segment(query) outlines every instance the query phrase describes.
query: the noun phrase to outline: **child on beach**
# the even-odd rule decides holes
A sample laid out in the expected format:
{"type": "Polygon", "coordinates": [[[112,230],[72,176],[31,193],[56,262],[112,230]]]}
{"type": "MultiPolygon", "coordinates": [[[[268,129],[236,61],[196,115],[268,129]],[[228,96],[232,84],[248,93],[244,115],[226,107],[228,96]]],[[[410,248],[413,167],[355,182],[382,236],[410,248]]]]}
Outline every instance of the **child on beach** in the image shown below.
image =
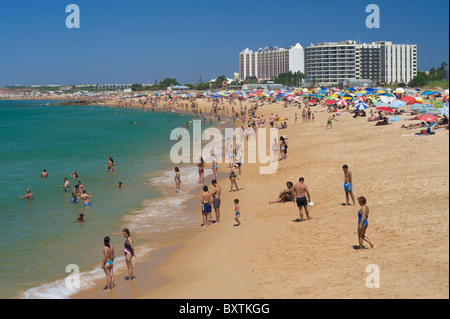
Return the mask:
{"type": "Polygon", "coordinates": [[[240,226],[242,225],[240,221],[240,217],[241,215],[239,205],[239,199],[235,199],[234,201],[235,207],[235,220],[238,224],[234,226],[240,226]]]}

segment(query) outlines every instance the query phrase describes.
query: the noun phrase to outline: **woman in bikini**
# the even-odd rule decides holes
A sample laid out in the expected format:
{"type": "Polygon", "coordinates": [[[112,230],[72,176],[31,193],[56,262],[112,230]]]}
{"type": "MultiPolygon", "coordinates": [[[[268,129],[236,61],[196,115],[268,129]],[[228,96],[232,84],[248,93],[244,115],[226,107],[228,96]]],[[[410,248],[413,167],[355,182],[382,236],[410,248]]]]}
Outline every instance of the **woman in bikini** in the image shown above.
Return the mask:
{"type": "Polygon", "coordinates": [[[122,232],[123,235],[126,239],[124,246],[124,249],[127,267],[129,271],[129,281],[133,283],[133,272],[132,257],[136,257],[132,238],[131,237],[130,231],[128,229],[124,229],[122,232]]]}
{"type": "Polygon", "coordinates": [[[114,168],[115,164],[113,159],[109,156],[108,157],[108,170],[109,172],[113,172],[114,170],[114,168]]]}
{"type": "Polygon", "coordinates": [[[199,164],[197,165],[198,167],[199,179],[199,183],[204,184],[204,173],[205,163],[202,156],[201,156],[199,164]]]}
{"type": "Polygon", "coordinates": [[[236,164],[231,168],[229,177],[231,184],[231,188],[230,192],[234,191],[233,190],[233,186],[235,186],[237,191],[239,191],[239,187],[238,187],[236,179],[239,179],[238,170],[238,165],[236,164]]]}
{"type": "Polygon", "coordinates": [[[110,243],[110,237],[105,237],[104,240],[103,260],[101,268],[105,271],[107,281],[106,291],[110,291],[114,289],[114,281],[113,264],[115,257],[114,248],[110,243]]]}
{"type": "Polygon", "coordinates": [[[180,175],[180,171],[178,167],[175,167],[175,178],[176,188],[176,192],[179,192],[180,190],[180,184],[182,183],[181,180],[180,175]]]}
{"type": "Polygon", "coordinates": [[[212,161],[213,167],[212,165],[213,172],[215,176],[215,180],[216,180],[220,179],[218,177],[218,166],[217,159],[214,153],[212,153],[212,161]]]}

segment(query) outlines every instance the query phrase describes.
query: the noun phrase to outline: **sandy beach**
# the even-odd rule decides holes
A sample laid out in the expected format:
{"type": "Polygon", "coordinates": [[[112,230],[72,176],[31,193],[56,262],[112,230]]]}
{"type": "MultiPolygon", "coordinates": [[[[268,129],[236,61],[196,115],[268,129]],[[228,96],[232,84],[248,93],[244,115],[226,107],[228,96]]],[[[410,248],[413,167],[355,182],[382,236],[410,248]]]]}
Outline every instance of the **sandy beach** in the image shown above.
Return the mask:
{"type": "MultiPolygon", "coordinates": [[[[408,116],[402,115],[401,121],[387,126],[377,127],[363,118],[354,118],[349,114],[342,114],[329,130],[324,129],[329,115],[324,107],[314,107],[315,122],[301,123],[301,113],[294,107],[284,108],[280,102],[258,108],[257,115],[268,119],[272,113],[291,119],[288,128],[279,132],[289,138],[288,160],[280,161],[277,173],[273,175],[259,175],[259,164],[243,164],[242,176],[238,184],[242,189],[238,192],[229,193],[230,182],[226,178],[219,182],[222,188],[222,223],[201,230],[200,192],[197,194],[198,204],[193,203],[192,209],[198,211],[199,231],[181,244],[159,252],[162,261],[155,262],[155,257],[138,265],[135,273],[138,278],[132,286],[117,275],[117,288],[114,294],[101,291],[101,283],[94,289],[79,294],[74,298],[136,298],[153,299],[216,298],[235,299],[272,298],[279,299],[320,298],[448,298],[449,214],[449,132],[439,129],[434,136],[416,137],[414,132],[400,128],[408,116]],[[370,210],[368,235],[376,245],[373,249],[357,250],[357,213],[360,206],[345,206],[343,164],[348,164],[353,175],[355,197],[366,196],[370,210]],[[287,181],[297,182],[303,176],[316,206],[310,209],[312,220],[297,222],[299,215],[295,203],[269,205],[269,201],[276,200],[287,181]],[[380,287],[369,289],[365,282],[371,274],[370,265],[378,266],[380,277],[380,287]],[[235,227],[233,201],[236,197],[240,199],[242,227],[235,227]],[[293,120],[297,111],[300,117],[296,125],[293,120]],[[140,286],[137,294],[134,286],[140,286]]],[[[220,172],[228,173],[227,164],[220,164],[220,172]]],[[[210,103],[199,102],[201,107],[210,108],[210,103]]]]}

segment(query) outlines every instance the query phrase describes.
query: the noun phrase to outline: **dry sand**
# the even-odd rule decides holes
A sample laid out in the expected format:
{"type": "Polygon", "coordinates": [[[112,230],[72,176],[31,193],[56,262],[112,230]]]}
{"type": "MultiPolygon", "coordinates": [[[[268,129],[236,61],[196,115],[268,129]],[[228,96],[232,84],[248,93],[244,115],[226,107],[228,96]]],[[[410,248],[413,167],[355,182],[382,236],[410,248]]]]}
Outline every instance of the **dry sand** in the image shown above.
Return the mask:
{"type": "MultiPolygon", "coordinates": [[[[301,113],[294,107],[285,108],[280,104],[272,104],[259,109],[256,115],[269,119],[271,112],[291,119],[288,129],[280,131],[289,138],[288,160],[280,162],[277,173],[273,175],[259,175],[259,164],[243,164],[243,174],[239,182],[240,192],[228,193],[230,184],[228,180],[219,181],[223,189],[222,204],[222,223],[200,231],[179,248],[170,252],[161,264],[143,263],[137,271],[147,279],[141,282],[138,295],[133,288],[119,290],[113,295],[85,292],[77,298],[136,298],[161,299],[198,298],[283,298],[449,298],[449,131],[437,131],[435,136],[418,137],[405,135],[416,133],[400,128],[403,122],[378,127],[364,119],[354,119],[348,114],[340,116],[330,131],[325,129],[328,114],[323,107],[316,107],[315,122],[301,123],[301,113]],[[353,248],[359,244],[356,231],[358,206],[341,206],[345,202],[343,164],[348,164],[353,174],[355,197],[366,196],[370,210],[368,236],[375,244],[375,248],[360,251],[353,248]],[[315,204],[311,209],[312,221],[296,222],[298,210],[294,203],[268,205],[269,201],[275,200],[287,181],[297,182],[300,176],[305,178],[315,204]],[[380,288],[367,289],[366,279],[370,274],[365,268],[373,263],[380,269],[380,288]],[[240,198],[242,227],[234,227],[234,198],[240,198]],[[300,121],[295,125],[293,119],[298,111],[300,121]]],[[[220,164],[221,172],[228,172],[225,164],[220,164]]]]}

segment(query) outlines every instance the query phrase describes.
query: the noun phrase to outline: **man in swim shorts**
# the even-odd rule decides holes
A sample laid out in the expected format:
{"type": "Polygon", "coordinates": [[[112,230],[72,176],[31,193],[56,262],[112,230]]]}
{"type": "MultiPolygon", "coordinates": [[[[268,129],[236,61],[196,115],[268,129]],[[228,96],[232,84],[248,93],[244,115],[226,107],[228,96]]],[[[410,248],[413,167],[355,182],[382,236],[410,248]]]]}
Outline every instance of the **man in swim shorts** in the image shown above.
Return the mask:
{"type": "Polygon", "coordinates": [[[306,214],[307,220],[310,220],[308,205],[311,201],[311,197],[308,188],[304,183],[304,179],[302,176],[299,180],[299,183],[294,186],[294,192],[296,196],[296,202],[299,209],[300,220],[302,221],[304,220],[303,209],[304,209],[306,214]]]}
{"type": "Polygon", "coordinates": [[[204,194],[203,192],[201,200],[202,202],[202,213],[203,223],[202,228],[207,227],[208,225],[208,218],[211,213],[212,210],[211,205],[212,198],[210,193],[208,192],[208,188],[209,187],[205,186],[203,188],[204,194]]]}
{"type": "Polygon", "coordinates": [[[83,190],[83,194],[80,197],[82,201],[83,199],[83,204],[82,206],[84,207],[89,206],[91,205],[91,201],[90,200],[92,196],[92,194],[87,195],[86,190],[83,190]]]}
{"type": "Polygon", "coordinates": [[[80,195],[79,190],[79,185],[75,185],[75,186],[72,192],[72,197],[71,202],[73,203],[77,203],[78,201],[78,196],[80,195]]]}
{"type": "Polygon", "coordinates": [[[345,178],[344,183],[344,187],[346,198],[346,205],[349,206],[350,206],[349,199],[349,197],[351,197],[353,202],[353,205],[355,205],[355,200],[353,192],[353,185],[352,174],[349,170],[349,169],[348,165],[344,165],[343,168],[345,178]]]}

